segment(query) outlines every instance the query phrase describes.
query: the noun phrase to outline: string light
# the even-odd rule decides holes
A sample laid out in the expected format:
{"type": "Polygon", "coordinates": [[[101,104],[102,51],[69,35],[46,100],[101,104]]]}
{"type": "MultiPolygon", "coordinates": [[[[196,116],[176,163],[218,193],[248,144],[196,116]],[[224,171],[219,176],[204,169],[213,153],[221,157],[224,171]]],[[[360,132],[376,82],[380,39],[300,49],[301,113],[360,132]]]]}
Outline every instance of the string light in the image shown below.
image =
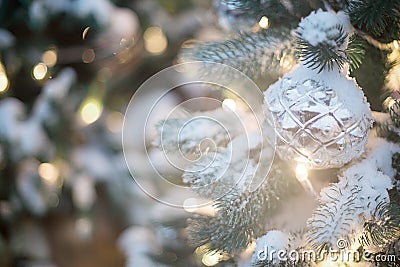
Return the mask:
{"type": "Polygon", "coordinates": [[[82,33],[82,40],[85,40],[86,36],[87,36],[88,32],[90,29],[90,27],[86,27],[82,33]]]}
{"type": "Polygon", "coordinates": [[[41,63],[36,64],[33,69],[33,75],[34,79],[39,80],[41,80],[45,78],[48,70],[46,65],[44,63],[40,62],[41,63]]]}
{"type": "Polygon", "coordinates": [[[227,99],[223,100],[222,104],[222,108],[226,111],[235,111],[237,107],[237,106],[236,102],[232,99],[227,99]]]}
{"type": "Polygon", "coordinates": [[[393,41],[393,47],[398,50],[399,49],[400,49],[399,41],[398,40],[394,40],[396,41],[393,41]]]}
{"type": "Polygon", "coordinates": [[[298,163],[296,167],[296,177],[306,191],[310,193],[314,196],[318,196],[317,195],[311,183],[308,178],[308,169],[306,165],[301,163],[298,163]]]}
{"type": "Polygon", "coordinates": [[[57,61],[57,53],[55,49],[51,49],[46,51],[45,51],[42,56],[42,60],[44,64],[48,67],[54,67],[57,61]]]}
{"type": "Polygon", "coordinates": [[[168,45],[168,41],[161,28],[159,27],[153,26],[155,27],[151,27],[147,28],[143,35],[144,39],[144,45],[146,50],[150,53],[154,55],[159,55],[163,53],[166,49],[168,45]]]}
{"type": "Polygon", "coordinates": [[[299,163],[296,167],[296,178],[301,182],[306,181],[308,178],[308,171],[307,167],[303,164],[299,163]]]}
{"type": "Polygon", "coordinates": [[[264,16],[260,19],[259,23],[258,23],[261,28],[266,29],[269,27],[269,21],[268,17],[264,16]]]}
{"type": "Polygon", "coordinates": [[[41,178],[45,181],[50,184],[55,184],[57,181],[59,175],[59,171],[58,170],[53,164],[49,163],[43,163],[39,165],[38,169],[38,173],[41,178]]]}
{"type": "Polygon", "coordinates": [[[0,63],[0,93],[3,93],[7,91],[9,87],[9,80],[5,71],[5,70],[4,66],[0,63]]]}
{"type": "Polygon", "coordinates": [[[83,122],[88,125],[93,123],[98,120],[101,115],[102,111],[102,106],[100,102],[95,99],[88,99],[88,100],[84,102],[81,108],[80,115],[83,122]]]}

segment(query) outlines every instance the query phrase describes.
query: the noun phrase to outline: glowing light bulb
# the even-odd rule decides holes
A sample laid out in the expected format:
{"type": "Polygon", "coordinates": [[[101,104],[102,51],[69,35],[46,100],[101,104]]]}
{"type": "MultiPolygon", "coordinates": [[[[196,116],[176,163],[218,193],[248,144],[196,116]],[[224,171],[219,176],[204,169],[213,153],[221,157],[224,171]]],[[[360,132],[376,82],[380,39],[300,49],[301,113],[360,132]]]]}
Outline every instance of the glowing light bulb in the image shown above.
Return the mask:
{"type": "Polygon", "coordinates": [[[58,170],[53,164],[49,163],[41,163],[38,168],[38,172],[39,176],[47,182],[51,184],[55,184],[59,175],[59,171],[58,170]]]}
{"type": "Polygon", "coordinates": [[[269,26],[269,21],[268,17],[264,16],[260,19],[259,24],[259,26],[264,29],[267,29],[269,26]]]}
{"type": "Polygon", "coordinates": [[[312,196],[316,197],[317,195],[309,179],[308,178],[308,169],[306,165],[302,163],[298,163],[296,167],[296,177],[297,179],[301,184],[305,191],[306,191],[312,195],[312,196]]]}
{"type": "Polygon", "coordinates": [[[163,53],[166,49],[168,45],[168,41],[165,35],[160,27],[157,27],[153,26],[155,27],[150,27],[146,29],[143,36],[145,49],[150,53],[154,55],[159,55],[163,53]]]}
{"type": "Polygon", "coordinates": [[[308,168],[303,164],[299,163],[296,167],[296,177],[300,182],[308,180],[308,168]]]}
{"type": "Polygon", "coordinates": [[[52,49],[45,51],[42,55],[42,60],[44,64],[48,67],[54,67],[57,61],[57,54],[56,50],[52,49]]]}
{"type": "Polygon", "coordinates": [[[395,49],[399,49],[400,47],[399,41],[400,43],[400,41],[396,40],[394,42],[393,40],[393,45],[395,49]]]}
{"type": "Polygon", "coordinates": [[[223,100],[222,104],[222,108],[227,111],[235,111],[237,107],[237,106],[236,102],[232,99],[227,99],[223,100]]]}
{"type": "Polygon", "coordinates": [[[102,111],[102,105],[97,100],[93,99],[88,99],[83,105],[81,109],[80,115],[83,122],[88,125],[93,123],[98,120],[98,119],[101,115],[102,111]]]}
{"type": "Polygon", "coordinates": [[[85,39],[90,29],[90,27],[86,27],[82,33],[82,40],[86,40],[85,39]]]}
{"type": "Polygon", "coordinates": [[[0,68],[0,93],[3,93],[7,91],[9,87],[9,81],[7,76],[5,72],[5,71],[0,68]]]}
{"type": "Polygon", "coordinates": [[[37,80],[41,80],[45,78],[48,70],[46,65],[45,64],[41,62],[34,66],[33,71],[33,77],[37,80]]]}

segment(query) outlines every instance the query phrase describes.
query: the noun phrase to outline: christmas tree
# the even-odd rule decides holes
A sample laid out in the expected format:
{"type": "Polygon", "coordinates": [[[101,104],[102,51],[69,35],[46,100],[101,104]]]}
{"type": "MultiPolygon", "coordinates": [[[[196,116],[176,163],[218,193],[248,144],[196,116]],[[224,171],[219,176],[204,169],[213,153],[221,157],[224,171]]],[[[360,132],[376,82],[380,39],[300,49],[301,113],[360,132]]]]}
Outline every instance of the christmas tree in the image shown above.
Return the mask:
{"type": "Polygon", "coordinates": [[[399,266],[400,207],[398,171],[399,139],[398,121],[400,77],[400,1],[354,0],[309,1],[273,0],[221,0],[213,2],[217,25],[222,31],[217,40],[198,41],[185,43],[177,60],[183,64],[199,64],[196,79],[214,84],[204,86],[208,99],[218,100],[216,106],[194,96],[191,106],[202,106],[199,110],[184,107],[185,114],[170,114],[157,124],[159,137],[154,145],[159,146],[170,164],[182,171],[182,179],[176,185],[190,186],[198,195],[185,203],[194,215],[188,222],[187,230],[191,243],[199,248],[194,253],[201,256],[206,266],[235,264],[246,266],[399,266]],[[244,90],[221,90],[242,81],[249,77],[264,93],[260,95],[247,84],[244,90]],[[258,117],[257,108],[263,107],[264,119],[252,121],[251,116],[258,117]],[[251,94],[263,103],[253,102],[245,94],[251,94]],[[373,99],[377,93],[387,100],[373,99]]]}
{"type": "Polygon", "coordinates": [[[400,0],[394,0],[101,0],[17,0],[0,2],[0,266],[233,266],[400,266],[400,145],[400,0]]]}
{"type": "MultiPolygon", "coordinates": [[[[136,88],[148,77],[159,70],[176,56],[176,44],[188,38],[198,22],[181,28],[168,26],[173,24],[172,16],[188,20],[195,6],[185,1],[170,4],[163,1],[86,1],[19,0],[0,2],[0,266],[157,266],[177,263],[183,266],[192,265],[192,248],[175,241],[174,230],[170,225],[180,229],[187,216],[183,211],[174,213],[169,217],[160,217],[158,213],[172,213],[149,200],[135,184],[126,166],[121,145],[121,135],[125,106],[136,88]]],[[[136,160],[140,161],[145,155],[137,154],[136,160]]]]}

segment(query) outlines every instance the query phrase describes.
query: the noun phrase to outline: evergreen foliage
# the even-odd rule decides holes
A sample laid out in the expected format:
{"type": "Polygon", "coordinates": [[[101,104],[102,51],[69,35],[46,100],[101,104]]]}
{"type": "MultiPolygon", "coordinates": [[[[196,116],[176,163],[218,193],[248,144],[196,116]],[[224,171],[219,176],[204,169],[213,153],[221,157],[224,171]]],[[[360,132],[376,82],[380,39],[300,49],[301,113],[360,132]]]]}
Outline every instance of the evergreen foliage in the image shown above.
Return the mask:
{"type": "Polygon", "coordinates": [[[256,238],[261,236],[265,230],[265,225],[269,218],[280,205],[280,200],[292,192],[298,190],[297,184],[293,177],[289,177],[285,176],[281,169],[282,164],[276,164],[263,185],[254,192],[245,191],[241,192],[235,188],[215,202],[214,206],[217,212],[215,217],[199,215],[189,221],[189,235],[192,243],[199,246],[206,245],[210,251],[222,251],[231,254],[238,253],[249,245],[256,238]]]}
{"type": "MultiPolygon", "coordinates": [[[[338,69],[350,72],[361,83],[367,80],[358,69],[365,63],[365,58],[378,54],[382,60],[375,64],[385,68],[381,75],[387,75],[398,63],[387,59],[389,54],[399,47],[395,40],[400,39],[400,0],[368,0],[292,1],[282,1],[268,0],[263,1],[221,0],[220,3],[228,5],[257,20],[264,16],[268,17],[270,24],[268,29],[253,28],[248,31],[237,32],[226,37],[224,41],[205,43],[198,43],[184,49],[180,56],[183,61],[202,61],[222,63],[234,67],[254,79],[272,72],[282,74],[290,71],[291,67],[300,62],[307,67],[318,71],[338,69]],[[325,10],[324,14],[336,14],[338,23],[334,25],[332,21],[320,21],[304,26],[307,21],[301,19],[314,10],[309,17],[323,11],[319,9],[325,10]],[[290,63],[285,69],[284,58],[289,59],[290,63]]],[[[363,162],[373,171],[357,174],[357,168],[345,172],[347,176],[339,177],[339,181],[322,190],[319,202],[308,222],[307,235],[308,245],[318,251],[334,247],[339,239],[346,239],[350,245],[358,241],[364,246],[374,245],[383,248],[399,242],[400,202],[398,198],[387,198],[387,189],[398,190],[399,154],[393,154],[393,168],[397,173],[394,178],[391,171],[383,171],[376,157],[363,162]],[[373,181],[378,175],[383,187],[377,186],[373,181]]],[[[287,189],[287,185],[279,185],[278,180],[289,181],[289,171],[281,173],[277,176],[277,169],[283,166],[277,164],[272,175],[258,191],[251,193],[234,189],[215,202],[217,212],[216,217],[198,216],[189,222],[189,232],[193,243],[200,246],[205,245],[212,251],[223,251],[231,254],[235,254],[246,248],[251,241],[263,234],[265,224],[272,215],[278,199],[287,189]]],[[[387,106],[388,121],[378,121],[376,129],[379,135],[389,141],[399,144],[400,106],[398,99],[392,99],[392,104],[387,106]]],[[[211,182],[213,175],[209,176],[192,176],[193,186],[211,182]]],[[[256,266],[291,266],[289,262],[274,264],[270,262],[263,262],[256,266]]],[[[355,162],[344,168],[350,169],[359,163],[355,162]]],[[[380,90],[375,86],[369,90],[380,90]]]]}
{"type": "Polygon", "coordinates": [[[220,42],[201,43],[197,43],[190,47],[183,50],[181,54],[182,60],[187,61],[204,61],[225,64],[241,71],[251,78],[255,79],[267,72],[275,71],[279,73],[280,71],[285,70],[285,60],[289,62],[296,62],[294,43],[294,38],[287,28],[272,29],[262,30],[256,33],[241,33],[235,38],[220,42]]]}

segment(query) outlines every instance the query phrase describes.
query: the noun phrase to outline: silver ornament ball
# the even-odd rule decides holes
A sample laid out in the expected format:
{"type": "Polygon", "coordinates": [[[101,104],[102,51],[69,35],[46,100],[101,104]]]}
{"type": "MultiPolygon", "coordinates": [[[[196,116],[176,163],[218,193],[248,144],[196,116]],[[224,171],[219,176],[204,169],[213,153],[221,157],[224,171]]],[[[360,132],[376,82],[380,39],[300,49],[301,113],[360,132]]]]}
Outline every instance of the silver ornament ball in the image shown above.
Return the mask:
{"type": "MultiPolygon", "coordinates": [[[[277,153],[283,160],[293,160],[304,163],[310,168],[319,169],[336,168],[340,167],[361,155],[368,140],[368,134],[373,122],[367,101],[359,88],[354,81],[350,81],[353,86],[345,90],[357,90],[361,93],[353,92],[348,96],[355,95],[360,99],[352,99],[359,108],[353,106],[339,98],[337,90],[328,86],[322,81],[310,78],[298,81],[289,77],[280,80],[265,92],[265,107],[272,115],[274,122],[267,122],[274,127],[276,134],[277,153]]],[[[345,84],[349,85],[349,80],[344,77],[345,84]]]]}

